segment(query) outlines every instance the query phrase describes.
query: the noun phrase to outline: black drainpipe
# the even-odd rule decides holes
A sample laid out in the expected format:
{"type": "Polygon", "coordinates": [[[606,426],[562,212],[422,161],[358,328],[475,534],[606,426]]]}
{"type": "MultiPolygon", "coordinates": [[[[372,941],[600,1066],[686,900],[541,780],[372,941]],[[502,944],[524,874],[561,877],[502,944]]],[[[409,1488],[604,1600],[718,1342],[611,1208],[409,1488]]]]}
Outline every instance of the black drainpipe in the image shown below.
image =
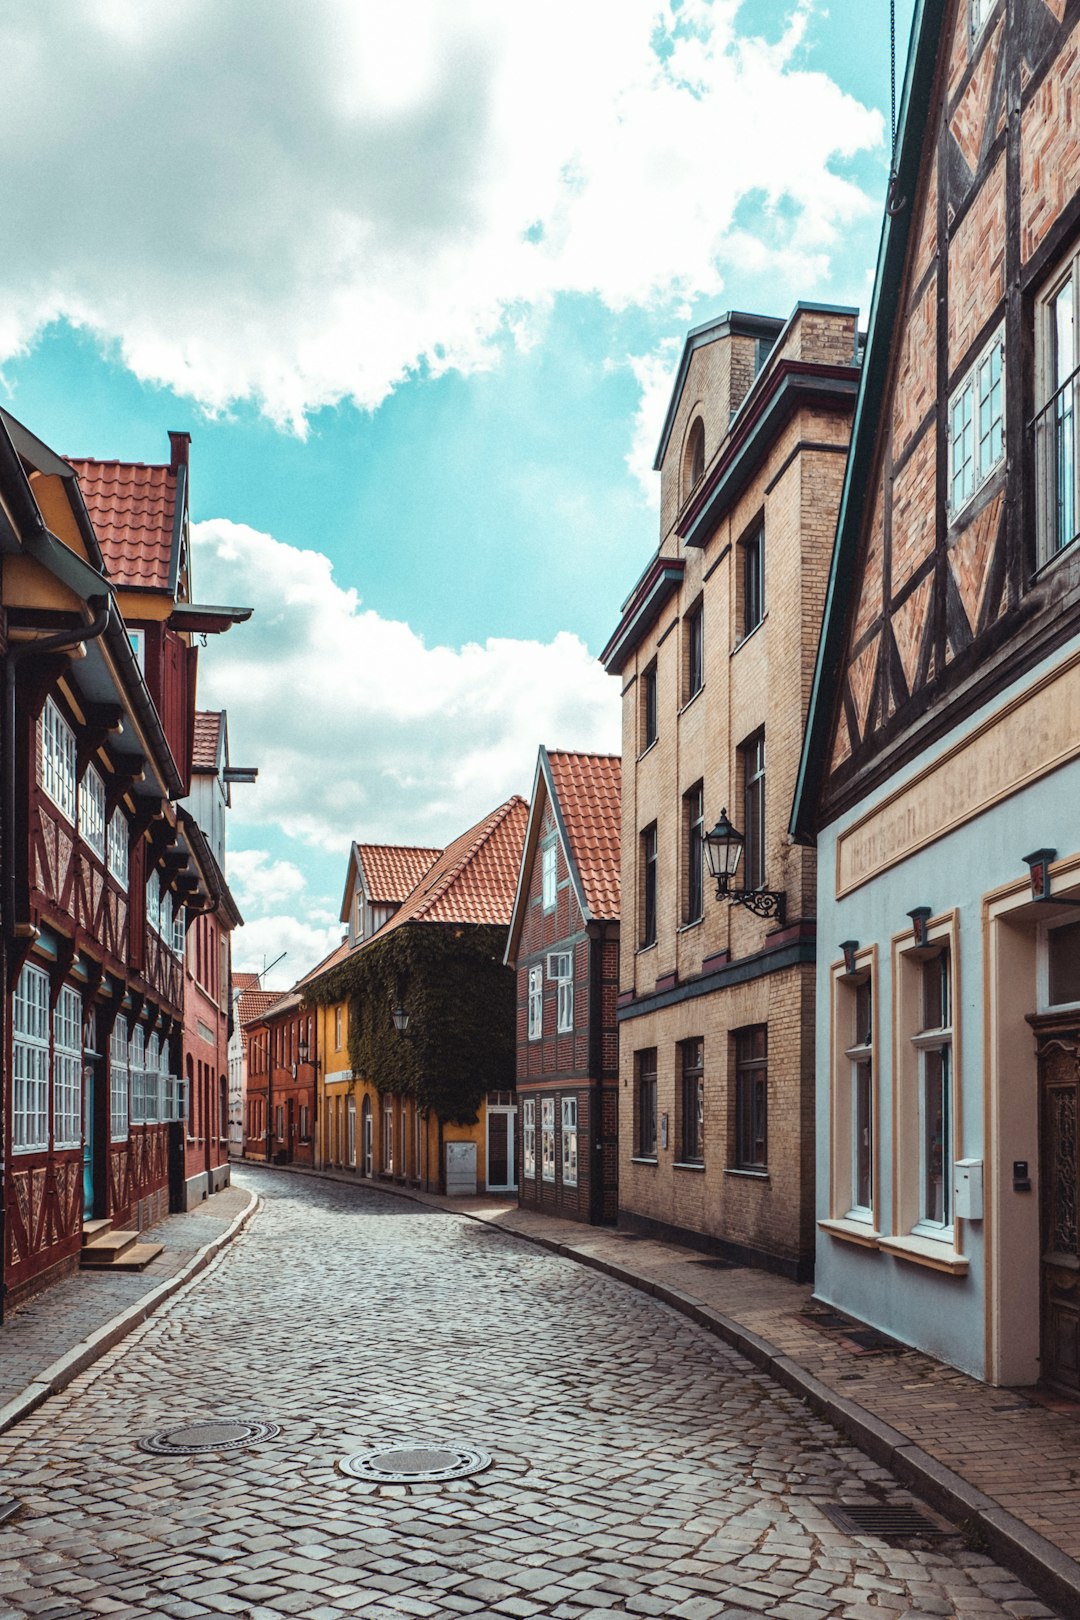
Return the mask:
{"type": "MultiPolygon", "coordinates": [[[[70,650],[84,642],[98,639],[109,626],[112,610],[111,595],[98,610],[92,623],[75,631],[67,630],[10,646],[4,659],[3,758],[3,787],[0,808],[0,848],[6,868],[2,892],[3,934],[5,943],[16,941],[16,874],[13,848],[15,827],[15,804],[16,672],[18,663],[25,656],[70,650]]],[[[3,998],[4,1016],[3,1020],[4,1054],[8,1050],[10,1031],[10,987],[6,981],[7,952],[5,948],[3,998]]],[[[0,1257],[6,1253],[5,1206],[6,1193],[0,1197],[0,1257]]],[[[7,1289],[3,1277],[3,1262],[0,1258],[0,1323],[3,1319],[3,1302],[7,1289]]],[[[6,1181],[6,1165],[1,1167],[6,1181]]]]}

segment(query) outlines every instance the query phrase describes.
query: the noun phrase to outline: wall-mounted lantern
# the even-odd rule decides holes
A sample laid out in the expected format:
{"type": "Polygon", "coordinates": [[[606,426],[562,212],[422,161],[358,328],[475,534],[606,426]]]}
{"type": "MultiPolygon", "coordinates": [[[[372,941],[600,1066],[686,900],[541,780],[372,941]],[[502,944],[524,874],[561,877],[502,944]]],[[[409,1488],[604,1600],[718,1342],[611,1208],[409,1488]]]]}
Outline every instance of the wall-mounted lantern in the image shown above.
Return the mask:
{"type": "Polygon", "coordinates": [[[916,947],[925,947],[928,943],[928,930],[929,920],[932,914],[932,908],[928,906],[920,906],[909,911],[908,915],[912,922],[916,947]]]}
{"type": "Polygon", "coordinates": [[[745,838],[730,821],[724,808],[716,825],[705,837],[705,855],[710,875],[716,882],[716,899],[727,899],[731,905],[742,905],[759,917],[775,917],[782,926],[784,919],[784,892],[761,889],[734,889],[731,885],[737,871],[745,842],[745,838]]]}

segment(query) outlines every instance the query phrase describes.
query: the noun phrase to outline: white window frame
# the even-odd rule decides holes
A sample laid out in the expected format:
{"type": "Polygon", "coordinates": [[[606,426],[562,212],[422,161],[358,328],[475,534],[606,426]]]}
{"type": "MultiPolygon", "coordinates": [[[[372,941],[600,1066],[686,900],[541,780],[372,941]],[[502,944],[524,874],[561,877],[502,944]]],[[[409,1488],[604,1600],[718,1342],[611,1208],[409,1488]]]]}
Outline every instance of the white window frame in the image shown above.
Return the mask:
{"type": "Polygon", "coordinates": [[[172,926],[171,949],[178,959],[183,959],[185,947],[186,934],[185,909],[182,905],[177,907],[173,920],[172,926]]]}
{"type": "Polygon", "coordinates": [[[142,1026],[137,1023],[130,1028],[128,1048],[129,1059],[130,1089],[129,1123],[133,1125],[146,1123],[145,1100],[145,1033],[142,1026]]]}
{"type": "Polygon", "coordinates": [[[973,41],[978,38],[986,24],[993,10],[996,0],[970,0],[970,25],[971,37],[973,41]]]}
{"type": "Polygon", "coordinates": [[[1006,420],[1004,327],[1000,327],[993,335],[950,395],[948,410],[948,498],[950,515],[955,518],[969,503],[1004,461],[1006,420]],[[984,411],[991,408],[995,393],[1000,401],[1000,412],[984,420],[984,411]],[[1000,368],[996,380],[993,374],[994,357],[999,356],[1000,368]]]}
{"type": "Polygon", "coordinates": [[[1074,252],[1065,269],[1060,268],[1036,303],[1037,406],[1034,426],[1037,493],[1036,524],[1036,559],[1038,568],[1052,561],[1074,543],[1080,530],[1080,253],[1074,252]],[[1058,383],[1055,357],[1054,306],[1067,285],[1072,289],[1073,355],[1063,383],[1058,383]],[[1067,477],[1072,533],[1062,539],[1059,533],[1059,485],[1063,476],[1067,477]],[[1067,425],[1047,416],[1059,396],[1067,425]],[[1061,464],[1061,446],[1067,446],[1070,465],[1065,469],[1061,464]]]}
{"type": "Polygon", "coordinates": [[[527,1008],[528,1021],[527,1030],[527,1037],[529,1041],[541,1040],[543,1031],[543,969],[539,966],[533,966],[528,969],[527,1008]]]}
{"type": "Polygon", "coordinates": [[[159,932],[171,950],[173,946],[173,901],[171,891],[165,890],[160,897],[159,924],[159,932]]]}
{"type": "Polygon", "coordinates": [[[106,856],[106,796],[104,783],[100,774],[93,764],[88,764],[79,787],[79,833],[85,842],[103,862],[106,856]]]}
{"type": "Polygon", "coordinates": [[[79,1148],[82,1143],[82,998],[73,986],[65,985],[60,989],[53,1015],[53,1144],[56,1149],[79,1148]]]}
{"type": "Polygon", "coordinates": [[[535,1179],[536,1171],[536,1136],[535,1099],[524,1099],[522,1105],[522,1137],[523,1175],[531,1179],[535,1179]]]}
{"type": "Polygon", "coordinates": [[[572,1032],[574,1012],[573,951],[549,952],[547,960],[547,977],[557,985],[557,1017],[556,1028],[558,1033],[572,1032]]]}
{"type": "Polygon", "coordinates": [[[555,1171],[555,1106],[553,1097],[541,1098],[541,1157],[542,1181],[553,1184],[556,1178],[555,1171]]]}
{"type": "Polygon", "coordinates": [[[128,826],[126,817],[121,807],[117,806],[109,820],[107,839],[107,863],[108,871],[118,884],[126,890],[128,885],[128,826]]]}
{"type": "Polygon", "coordinates": [[[845,1218],[868,1224],[873,1223],[874,1177],[874,1135],[876,1128],[875,1060],[873,1030],[875,985],[872,970],[867,968],[859,981],[846,987],[851,999],[852,1022],[857,1017],[858,991],[862,984],[870,984],[870,1028],[865,1032],[855,1029],[856,1039],[844,1051],[848,1072],[850,1120],[850,1206],[845,1213],[845,1218]],[[870,1116],[870,1203],[865,1205],[858,1203],[860,1150],[859,1133],[859,1096],[861,1083],[860,1072],[864,1066],[868,1069],[870,1116]]]}
{"type": "Polygon", "coordinates": [[[76,816],[76,771],[77,767],[75,735],[52,698],[47,697],[41,714],[42,784],[43,790],[66,818],[74,825],[76,816]]]}
{"type": "Polygon", "coordinates": [[[394,1174],[394,1110],[392,1102],[388,1104],[384,1102],[382,1108],[382,1164],[381,1169],[384,1174],[394,1174]]]}
{"type": "Polygon", "coordinates": [[[50,990],[48,974],[28,962],[21,971],[12,1002],[13,1038],[12,1151],[17,1154],[47,1150],[49,1122],[49,1078],[50,990]]]}
{"type": "Polygon", "coordinates": [[[146,884],[146,925],[160,934],[160,880],[158,872],[155,868],[149,875],[146,884]]]}
{"type": "Polygon", "coordinates": [[[556,837],[552,836],[541,846],[542,908],[545,912],[553,911],[557,902],[557,874],[558,850],[556,837]]]}
{"type": "Polygon", "coordinates": [[[149,1124],[159,1123],[160,1118],[160,1101],[159,1097],[161,1058],[161,1043],[157,1032],[152,1032],[146,1044],[144,1072],[144,1121],[149,1124]]]}
{"type": "Polygon", "coordinates": [[[952,1206],[952,1180],[955,1151],[955,1080],[953,1058],[953,1007],[954,1003],[953,956],[950,941],[941,950],[920,963],[922,979],[930,966],[939,962],[941,955],[947,954],[948,1019],[935,1029],[921,1029],[910,1037],[918,1059],[919,1161],[918,1172],[919,1216],[912,1228],[913,1235],[951,1242],[955,1236],[952,1206]],[[935,1053],[940,1054],[942,1077],[942,1108],[943,1126],[941,1186],[943,1218],[939,1220],[925,1213],[930,1199],[930,1186],[927,1174],[927,1143],[930,1120],[928,1101],[929,1074],[927,1059],[935,1053]]]}
{"type": "Polygon", "coordinates": [[[563,1096],[561,1100],[561,1137],[562,1185],[577,1187],[578,1181],[578,1098],[563,1096]]]}
{"type": "Polygon", "coordinates": [[[130,1077],[128,1047],[128,1028],[126,1019],[122,1016],[117,1016],[110,1039],[110,1137],[113,1142],[127,1139],[130,1119],[130,1077]]]}

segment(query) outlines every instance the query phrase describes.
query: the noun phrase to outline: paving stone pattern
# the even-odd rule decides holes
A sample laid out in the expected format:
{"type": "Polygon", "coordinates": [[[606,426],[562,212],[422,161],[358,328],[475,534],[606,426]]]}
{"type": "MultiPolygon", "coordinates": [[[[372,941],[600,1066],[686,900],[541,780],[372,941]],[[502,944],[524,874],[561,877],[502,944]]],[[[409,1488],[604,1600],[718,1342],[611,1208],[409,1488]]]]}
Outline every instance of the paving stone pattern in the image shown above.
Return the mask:
{"type": "Polygon", "coordinates": [[[227,1188],[186,1214],[171,1216],[143,1234],[144,1241],[164,1244],[164,1251],[142,1273],[78,1272],[46,1289],[7,1314],[0,1330],[0,1406],[20,1394],[43,1370],[87,1336],[101,1328],[182,1269],[202,1247],[218,1238],[246,1205],[248,1194],[238,1188],[227,1188]]]}
{"type": "Polygon", "coordinates": [[[98,1364],[0,1438],[0,1492],[24,1503],[16,1519],[0,1529],[0,1616],[242,1616],[248,1620],[492,1616],[601,1620],[613,1615],[868,1620],[1050,1616],[1021,1585],[956,1536],[901,1546],[841,1534],[821,1510],[824,1502],[912,1500],[893,1479],[727,1347],[657,1302],[596,1272],[449,1213],[339,1184],[244,1170],[238,1180],[262,1193],[266,1206],[220,1260],[98,1364]],[[385,1440],[475,1444],[493,1453],[493,1467],[471,1478],[427,1486],[366,1484],[341,1475],[338,1459],[385,1440]],[[207,1417],[267,1419],[282,1433],[252,1449],[189,1458],[153,1457],[136,1449],[145,1434],[207,1417]]]}

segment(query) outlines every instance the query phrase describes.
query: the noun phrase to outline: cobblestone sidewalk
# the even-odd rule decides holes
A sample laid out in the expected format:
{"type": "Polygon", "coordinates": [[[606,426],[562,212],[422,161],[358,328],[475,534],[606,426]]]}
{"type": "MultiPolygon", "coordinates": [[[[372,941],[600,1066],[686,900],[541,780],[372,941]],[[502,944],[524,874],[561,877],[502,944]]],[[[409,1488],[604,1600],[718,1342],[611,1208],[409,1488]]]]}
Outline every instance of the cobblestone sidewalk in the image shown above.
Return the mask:
{"type": "Polygon", "coordinates": [[[201,1250],[226,1234],[233,1222],[253,1204],[250,1192],[232,1186],[215,1195],[191,1212],[170,1216],[144,1234],[146,1241],[164,1244],[164,1251],[142,1273],[77,1272],[8,1312],[0,1329],[0,1427],[5,1416],[4,1409],[42,1381],[43,1374],[98,1334],[115,1343],[108,1331],[126,1313],[155,1297],[168,1281],[181,1278],[201,1250]]]}
{"type": "MultiPolygon", "coordinates": [[[[862,1343],[813,1302],[812,1288],[748,1268],[731,1267],[683,1246],[544,1216],[497,1198],[451,1199],[378,1185],[377,1191],[395,1191],[426,1204],[453,1211],[530,1240],[646,1290],[718,1334],[832,1420],[874,1458],[913,1485],[935,1505],[976,1529],[994,1556],[1055,1597],[1068,1614],[1080,1614],[1080,1406],[1064,1401],[1044,1403],[1029,1391],[991,1388],[922,1354],[869,1334],[862,1343]]],[[[366,1186],[350,1173],[323,1171],[314,1174],[366,1186]]]]}

